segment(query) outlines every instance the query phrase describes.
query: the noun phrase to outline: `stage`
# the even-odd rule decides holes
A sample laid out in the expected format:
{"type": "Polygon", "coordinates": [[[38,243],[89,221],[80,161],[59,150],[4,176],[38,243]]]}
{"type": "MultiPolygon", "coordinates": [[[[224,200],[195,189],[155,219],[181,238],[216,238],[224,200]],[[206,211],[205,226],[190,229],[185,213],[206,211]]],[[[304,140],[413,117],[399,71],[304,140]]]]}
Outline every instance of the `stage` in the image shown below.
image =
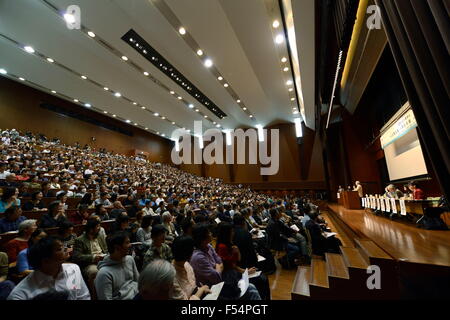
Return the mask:
{"type": "Polygon", "coordinates": [[[364,210],[347,210],[342,206],[331,202],[328,206],[330,215],[341,222],[352,232],[355,237],[363,239],[370,239],[390,255],[397,260],[434,265],[450,266],[450,230],[446,231],[426,230],[418,228],[413,224],[389,219],[364,210]]]}

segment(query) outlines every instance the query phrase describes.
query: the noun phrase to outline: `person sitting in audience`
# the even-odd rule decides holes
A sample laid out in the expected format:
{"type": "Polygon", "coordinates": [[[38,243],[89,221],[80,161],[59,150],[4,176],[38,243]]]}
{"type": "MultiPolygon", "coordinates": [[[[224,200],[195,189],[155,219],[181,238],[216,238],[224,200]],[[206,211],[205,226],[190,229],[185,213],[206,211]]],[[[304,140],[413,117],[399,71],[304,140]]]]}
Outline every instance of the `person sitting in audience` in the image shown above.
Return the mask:
{"type": "Polygon", "coordinates": [[[68,216],[69,221],[70,221],[75,225],[86,224],[87,220],[90,216],[89,210],[87,205],[82,205],[77,207],[79,208],[68,216]]]}
{"type": "Polygon", "coordinates": [[[167,231],[164,226],[159,224],[154,226],[151,231],[152,242],[150,247],[145,254],[144,257],[143,267],[147,266],[151,262],[156,259],[163,259],[171,262],[173,258],[171,249],[165,242],[165,238],[167,231]]]}
{"type": "Polygon", "coordinates": [[[385,190],[386,190],[385,194],[384,195],[388,198],[400,199],[400,198],[404,196],[403,192],[400,191],[395,185],[391,184],[387,186],[385,190]]]}
{"type": "Polygon", "coordinates": [[[139,274],[134,259],[129,254],[131,246],[127,233],[121,232],[117,232],[107,237],[106,241],[108,246],[109,255],[99,262],[98,267],[98,273],[95,279],[95,284],[97,295],[99,300],[130,300],[134,298],[138,292],[138,284],[139,274]]]}
{"type": "Polygon", "coordinates": [[[103,192],[100,194],[100,198],[95,200],[95,204],[96,206],[100,204],[101,204],[106,208],[110,208],[112,207],[112,203],[109,200],[110,197],[108,193],[107,192],[103,192]]]}
{"type": "Polygon", "coordinates": [[[41,190],[44,198],[45,197],[53,197],[54,195],[54,191],[52,191],[50,187],[50,183],[48,182],[43,182],[41,186],[42,189],[41,190]]]}
{"type": "Polygon", "coordinates": [[[177,236],[174,224],[172,222],[173,216],[167,211],[162,214],[162,225],[166,228],[167,232],[166,237],[166,242],[171,243],[175,238],[177,236]]]}
{"type": "Polygon", "coordinates": [[[411,181],[408,185],[409,190],[412,192],[413,200],[422,200],[426,199],[425,196],[424,192],[422,190],[419,186],[417,182],[413,181],[411,181]]]}
{"type": "MultiPolygon", "coordinates": [[[[218,254],[223,262],[224,268],[222,275],[222,278],[226,283],[229,278],[228,282],[238,281],[243,273],[245,272],[245,269],[241,268],[238,264],[241,259],[241,253],[238,247],[233,243],[234,233],[233,225],[225,222],[219,223],[216,246],[216,250],[218,254]]],[[[256,288],[259,294],[263,300],[270,300],[270,289],[268,279],[262,274],[256,277],[252,277],[250,281],[256,288]]],[[[258,272],[254,264],[252,267],[248,268],[248,274],[252,275],[258,272]]]]}
{"type": "Polygon", "coordinates": [[[75,264],[69,264],[63,263],[67,260],[68,255],[64,248],[63,243],[55,237],[50,236],[41,239],[29,249],[28,256],[29,262],[31,266],[35,271],[31,273],[14,288],[8,297],[8,300],[30,300],[38,295],[46,292],[51,289],[59,291],[69,291],[69,300],[90,300],[90,294],[82,277],[79,266],[75,264]]]}
{"type": "Polygon", "coordinates": [[[194,240],[189,236],[182,236],[175,239],[173,243],[172,250],[174,258],[173,264],[176,271],[176,276],[174,282],[174,287],[172,299],[179,300],[200,300],[206,294],[210,292],[208,285],[197,287],[195,276],[193,269],[189,262],[194,250],[194,240]]]}
{"type": "Polygon", "coordinates": [[[63,183],[61,187],[61,190],[56,193],[56,197],[58,197],[59,194],[64,193],[68,197],[74,197],[74,193],[69,188],[69,184],[67,183],[63,183]]]}
{"type": "Polygon", "coordinates": [[[152,241],[151,237],[151,233],[153,220],[153,216],[149,215],[147,215],[143,217],[141,225],[137,232],[136,238],[137,237],[137,242],[142,242],[144,248],[148,249],[150,246],[152,241]]]}
{"type": "Polygon", "coordinates": [[[234,233],[233,242],[238,248],[241,253],[241,258],[238,264],[241,268],[250,268],[256,266],[257,262],[257,255],[252,239],[252,237],[247,228],[245,218],[240,214],[238,213],[233,216],[234,229],[234,233]]]}
{"type": "Polygon", "coordinates": [[[190,262],[194,270],[196,279],[198,284],[202,283],[208,285],[209,287],[222,281],[223,263],[221,259],[213,248],[210,243],[212,240],[212,235],[207,225],[205,224],[199,224],[193,226],[192,235],[194,241],[195,249],[192,255],[190,262]]]}
{"type": "Polygon", "coordinates": [[[15,286],[14,282],[7,280],[9,267],[8,258],[7,254],[3,252],[0,252],[0,301],[5,300],[6,300],[9,295],[14,288],[15,286]]]}
{"type": "Polygon", "coordinates": [[[9,176],[10,172],[7,169],[7,164],[3,162],[0,162],[0,180],[5,180],[8,174],[9,176]]]}
{"type": "Polygon", "coordinates": [[[312,249],[314,254],[319,255],[323,255],[327,252],[334,253],[339,253],[340,249],[339,248],[342,244],[340,240],[334,236],[328,237],[324,236],[323,232],[318,220],[318,215],[317,211],[311,211],[308,215],[310,216],[310,220],[306,223],[306,227],[310,233],[312,244],[312,249]]]}
{"type": "Polygon", "coordinates": [[[21,206],[21,202],[19,198],[18,199],[19,192],[17,188],[13,187],[9,187],[5,189],[4,189],[1,197],[0,204],[0,213],[4,213],[8,208],[15,206],[19,207],[21,206]]]}
{"type": "Polygon", "coordinates": [[[73,251],[73,247],[75,240],[77,236],[74,232],[74,224],[67,220],[63,220],[58,226],[58,238],[62,241],[65,248],[67,248],[67,251],[70,255],[73,251]]]}
{"type": "Polygon", "coordinates": [[[7,175],[5,180],[0,180],[0,186],[6,187],[17,188],[19,184],[16,177],[16,174],[12,173],[11,173],[7,175]]]}
{"type": "Polygon", "coordinates": [[[138,294],[135,298],[135,300],[167,300],[171,299],[176,275],[176,271],[173,265],[166,260],[156,259],[146,266],[140,274],[138,282],[138,294]]]}
{"type": "Polygon", "coordinates": [[[42,200],[44,194],[40,191],[35,191],[31,196],[31,200],[24,204],[23,206],[23,210],[26,211],[46,211],[47,209],[44,204],[42,200]]]}
{"type": "Polygon", "coordinates": [[[100,220],[94,217],[92,217],[87,221],[83,235],[75,239],[73,253],[73,262],[79,265],[84,275],[88,281],[88,285],[93,289],[93,283],[98,271],[97,266],[98,262],[102,260],[107,252],[107,245],[104,237],[100,235],[100,220]]]}
{"type": "Polygon", "coordinates": [[[116,200],[113,204],[113,208],[110,213],[110,217],[111,219],[115,219],[122,213],[126,213],[126,209],[125,208],[120,201],[116,200]]]}
{"type": "Polygon", "coordinates": [[[150,199],[146,199],[145,201],[145,205],[143,209],[141,210],[143,211],[145,215],[149,215],[154,216],[155,214],[155,213],[152,208],[152,201],[150,199]]]}
{"type": "Polygon", "coordinates": [[[6,243],[5,248],[6,252],[8,256],[9,263],[16,262],[18,254],[24,249],[28,248],[28,242],[33,232],[37,229],[36,220],[32,219],[23,221],[19,224],[18,237],[15,238],[6,243]]]}
{"type": "Polygon", "coordinates": [[[47,236],[47,235],[43,229],[38,228],[32,233],[28,242],[28,248],[25,249],[19,252],[17,259],[16,268],[19,275],[25,276],[32,272],[33,272],[33,269],[30,265],[28,259],[28,251],[30,247],[36,243],[41,239],[47,236]]]}
{"type": "Polygon", "coordinates": [[[43,215],[41,219],[39,227],[43,228],[53,228],[58,226],[58,224],[67,219],[64,213],[64,211],[63,204],[59,201],[54,201],[49,204],[48,208],[48,212],[43,215]]]}
{"type": "Polygon", "coordinates": [[[184,218],[181,224],[182,235],[189,236],[193,237],[192,236],[192,231],[194,224],[194,223],[191,218],[184,218]]]}
{"type": "Polygon", "coordinates": [[[50,181],[50,189],[59,189],[61,188],[59,182],[59,177],[56,175],[52,177],[50,181]]]}
{"type": "Polygon", "coordinates": [[[92,198],[92,193],[88,192],[84,194],[84,195],[80,201],[77,206],[85,205],[89,208],[95,208],[95,206],[94,202],[92,198]]]}
{"type": "Polygon", "coordinates": [[[95,214],[100,217],[101,220],[103,221],[110,220],[110,218],[108,214],[107,210],[104,206],[103,204],[97,204],[95,208],[95,214]]]}
{"type": "Polygon", "coordinates": [[[17,206],[12,206],[14,207],[10,207],[5,211],[4,218],[0,219],[0,234],[13,231],[17,231],[20,224],[21,223],[26,220],[26,216],[22,216],[22,210],[21,208],[17,206]]]}

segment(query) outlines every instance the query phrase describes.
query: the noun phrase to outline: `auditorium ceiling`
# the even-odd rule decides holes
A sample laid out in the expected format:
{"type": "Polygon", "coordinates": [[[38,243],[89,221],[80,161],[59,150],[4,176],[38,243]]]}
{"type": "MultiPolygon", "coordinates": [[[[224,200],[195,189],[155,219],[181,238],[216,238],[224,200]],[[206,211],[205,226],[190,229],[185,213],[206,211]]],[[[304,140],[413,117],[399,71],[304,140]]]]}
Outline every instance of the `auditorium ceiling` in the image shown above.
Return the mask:
{"type": "Polygon", "coordinates": [[[4,76],[77,103],[83,106],[138,126],[143,129],[169,137],[174,129],[185,127],[193,132],[195,119],[203,121],[203,128],[219,127],[223,129],[263,126],[279,123],[294,123],[294,119],[302,115],[307,126],[314,129],[315,119],[315,28],[314,0],[297,1],[281,0],[35,0],[0,0],[0,68],[7,72],[4,76]],[[76,5],[80,10],[80,29],[70,29],[63,16],[69,5],[76,5]]]}

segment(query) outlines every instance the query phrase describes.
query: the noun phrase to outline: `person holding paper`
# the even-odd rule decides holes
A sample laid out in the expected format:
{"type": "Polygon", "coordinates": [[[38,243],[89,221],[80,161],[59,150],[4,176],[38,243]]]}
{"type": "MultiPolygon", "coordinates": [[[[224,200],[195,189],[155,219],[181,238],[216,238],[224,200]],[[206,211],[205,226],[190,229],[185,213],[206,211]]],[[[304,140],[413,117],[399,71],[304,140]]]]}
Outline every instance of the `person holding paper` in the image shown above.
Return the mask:
{"type": "Polygon", "coordinates": [[[205,285],[197,288],[194,271],[189,262],[190,259],[194,250],[194,240],[189,236],[182,236],[175,239],[172,246],[172,251],[174,259],[173,264],[175,268],[176,272],[174,283],[174,289],[172,295],[172,299],[177,300],[200,300],[205,294],[210,293],[209,287],[205,285]]]}
{"type": "MultiPolygon", "coordinates": [[[[268,280],[265,276],[261,274],[257,277],[257,269],[253,266],[248,269],[244,269],[238,266],[238,263],[241,259],[241,254],[238,247],[233,242],[234,234],[234,230],[232,225],[228,223],[221,223],[219,226],[217,239],[216,250],[218,254],[221,258],[224,264],[224,270],[222,275],[223,279],[228,277],[233,278],[240,278],[243,273],[247,270],[250,277],[250,281],[256,288],[259,294],[263,300],[270,300],[270,288],[268,280]]],[[[249,290],[253,290],[253,288],[249,288],[249,290]]]]}
{"type": "Polygon", "coordinates": [[[313,253],[319,255],[323,255],[327,252],[335,253],[339,253],[339,248],[342,244],[340,240],[333,235],[328,237],[325,236],[319,223],[318,222],[318,213],[312,210],[308,215],[310,216],[310,220],[306,224],[307,229],[310,233],[312,244],[313,253]]]}

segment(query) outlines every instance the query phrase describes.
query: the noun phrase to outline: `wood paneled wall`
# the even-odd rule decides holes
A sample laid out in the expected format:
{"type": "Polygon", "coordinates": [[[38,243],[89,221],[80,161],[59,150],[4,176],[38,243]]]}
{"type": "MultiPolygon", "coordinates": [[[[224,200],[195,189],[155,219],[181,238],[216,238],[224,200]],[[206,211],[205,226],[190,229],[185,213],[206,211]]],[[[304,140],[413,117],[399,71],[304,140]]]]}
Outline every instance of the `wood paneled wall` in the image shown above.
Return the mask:
{"type": "Polygon", "coordinates": [[[0,129],[15,129],[22,131],[28,131],[45,134],[49,138],[58,137],[63,143],[72,144],[78,142],[82,145],[88,144],[93,148],[101,148],[123,154],[132,155],[136,149],[148,153],[151,161],[166,163],[170,162],[171,141],[92,111],[86,109],[62,99],[0,76],[0,129]],[[69,110],[74,110],[98,120],[131,131],[134,136],[130,136],[48,110],[40,107],[40,103],[48,103],[69,110]],[[95,137],[95,142],[90,138],[95,137]]]}

